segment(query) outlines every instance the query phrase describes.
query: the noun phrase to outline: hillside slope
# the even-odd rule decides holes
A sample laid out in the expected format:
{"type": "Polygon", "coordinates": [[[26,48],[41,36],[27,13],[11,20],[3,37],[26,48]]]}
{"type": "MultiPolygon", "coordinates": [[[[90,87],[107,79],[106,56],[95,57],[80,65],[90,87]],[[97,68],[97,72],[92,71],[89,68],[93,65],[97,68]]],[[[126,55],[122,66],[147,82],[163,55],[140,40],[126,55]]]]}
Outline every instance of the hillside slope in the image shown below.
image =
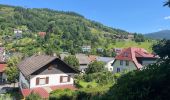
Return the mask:
{"type": "Polygon", "coordinates": [[[144,35],[147,37],[155,39],[170,39],[170,30],[163,30],[161,31],[147,34],[144,35]]]}
{"type": "MultiPolygon", "coordinates": [[[[85,45],[90,45],[92,48],[92,54],[96,54],[96,49],[98,48],[102,48],[105,50],[109,50],[104,53],[106,53],[115,46],[118,42],[115,38],[115,35],[121,35],[121,34],[125,35],[130,34],[124,30],[111,28],[97,22],[89,20],[85,18],[81,15],[73,12],[70,12],[56,11],[48,9],[42,9],[34,8],[32,9],[28,8],[16,7],[12,6],[0,5],[0,41],[2,40],[3,43],[7,50],[21,52],[25,54],[31,55],[38,52],[44,52],[49,54],[52,53],[57,52],[55,53],[62,52],[66,52],[77,53],[81,52],[81,47],[85,45]],[[22,30],[22,38],[17,39],[15,38],[14,29],[17,29],[22,30]],[[37,32],[45,32],[47,33],[44,38],[40,37],[37,32]]],[[[124,41],[126,42],[120,42],[125,44],[128,42],[124,41]]],[[[149,47],[145,48],[148,49],[149,47]]]]}

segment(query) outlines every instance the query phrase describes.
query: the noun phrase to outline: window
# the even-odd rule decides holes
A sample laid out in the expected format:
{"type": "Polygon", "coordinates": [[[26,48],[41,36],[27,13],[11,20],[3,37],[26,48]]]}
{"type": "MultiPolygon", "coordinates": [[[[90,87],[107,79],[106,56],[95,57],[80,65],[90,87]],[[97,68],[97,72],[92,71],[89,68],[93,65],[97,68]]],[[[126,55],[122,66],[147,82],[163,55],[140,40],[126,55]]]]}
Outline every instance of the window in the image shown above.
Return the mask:
{"type": "Polygon", "coordinates": [[[120,60],[120,65],[123,65],[123,60],[120,60]]]}
{"type": "Polygon", "coordinates": [[[63,83],[70,82],[71,75],[70,77],[70,75],[68,76],[60,76],[60,83],[63,83]]]}
{"type": "Polygon", "coordinates": [[[125,57],[128,57],[128,53],[126,51],[124,54],[125,57]]]}
{"type": "Polygon", "coordinates": [[[49,77],[41,78],[37,77],[39,78],[36,78],[36,85],[44,85],[49,83],[49,77]]]}
{"type": "Polygon", "coordinates": [[[129,61],[126,61],[126,66],[129,66],[129,61]]]}
{"type": "Polygon", "coordinates": [[[43,85],[46,84],[46,78],[40,78],[39,81],[39,85],[43,85]]]}
{"type": "Polygon", "coordinates": [[[120,68],[117,68],[117,73],[121,72],[120,71],[120,68]]]}

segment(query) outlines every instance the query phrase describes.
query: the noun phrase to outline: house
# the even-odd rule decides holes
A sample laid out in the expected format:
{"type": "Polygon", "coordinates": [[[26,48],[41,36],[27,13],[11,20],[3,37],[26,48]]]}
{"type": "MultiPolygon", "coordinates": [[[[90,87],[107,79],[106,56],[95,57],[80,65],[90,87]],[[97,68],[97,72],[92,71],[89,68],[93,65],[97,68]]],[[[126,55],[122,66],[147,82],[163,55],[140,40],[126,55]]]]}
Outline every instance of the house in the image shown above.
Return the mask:
{"type": "Polygon", "coordinates": [[[90,52],[91,50],[91,46],[89,45],[85,46],[82,46],[82,52],[90,52]]]}
{"type": "Polygon", "coordinates": [[[5,69],[7,65],[4,63],[0,63],[0,84],[4,84],[6,82],[7,78],[6,74],[5,73],[5,69]]]}
{"type": "Polygon", "coordinates": [[[21,38],[22,38],[22,30],[14,29],[14,38],[18,39],[21,38]]]}
{"type": "Polygon", "coordinates": [[[140,48],[131,47],[127,48],[123,50],[122,51],[120,54],[115,57],[115,60],[112,65],[113,67],[113,73],[121,72],[124,71],[139,70],[143,68],[143,66],[145,66],[149,64],[151,64],[155,62],[157,58],[155,55],[148,53],[145,49],[141,48],[140,48]]]}
{"type": "Polygon", "coordinates": [[[97,56],[96,61],[100,61],[105,63],[105,67],[108,71],[112,72],[113,70],[112,62],[113,63],[114,62],[114,58],[112,57],[98,57],[97,56]]]}
{"type": "Polygon", "coordinates": [[[41,55],[35,55],[25,59],[18,64],[19,72],[20,70],[19,81],[19,85],[21,92],[24,97],[28,96],[31,92],[34,92],[38,94],[42,97],[44,98],[48,98],[50,92],[56,89],[63,88],[75,89],[74,84],[74,74],[78,73],[79,71],[71,67],[58,58],[53,56],[41,55]]]}
{"type": "Polygon", "coordinates": [[[39,32],[38,35],[43,38],[46,36],[46,32],[39,32]]]}
{"type": "Polygon", "coordinates": [[[115,55],[119,55],[119,54],[122,50],[122,48],[114,48],[113,51],[117,54],[115,55]]]}
{"type": "Polygon", "coordinates": [[[6,57],[5,48],[4,47],[0,47],[0,84],[4,84],[6,82],[7,78],[5,73],[5,69],[7,65],[6,64],[6,57]]]}
{"type": "Polygon", "coordinates": [[[79,70],[84,73],[90,63],[88,56],[87,56],[84,54],[77,54],[75,55],[79,62],[80,66],[79,70]]]}
{"type": "Polygon", "coordinates": [[[97,48],[97,52],[101,53],[105,50],[103,48],[97,48]]]}
{"type": "Polygon", "coordinates": [[[134,38],[134,34],[128,34],[128,38],[129,40],[133,40],[134,38]]]}

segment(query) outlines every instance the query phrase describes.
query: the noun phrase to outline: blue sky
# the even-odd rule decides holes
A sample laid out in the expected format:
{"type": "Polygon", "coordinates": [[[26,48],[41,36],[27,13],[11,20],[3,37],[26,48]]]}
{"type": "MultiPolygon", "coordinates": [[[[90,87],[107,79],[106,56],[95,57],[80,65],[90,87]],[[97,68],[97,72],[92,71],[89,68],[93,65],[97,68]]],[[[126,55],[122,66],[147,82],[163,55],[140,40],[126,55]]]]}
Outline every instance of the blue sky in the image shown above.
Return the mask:
{"type": "Polygon", "coordinates": [[[163,6],[163,2],[164,4],[165,0],[0,0],[0,4],[4,4],[21,6],[29,8],[48,8],[57,10],[68,11],[73,11],[81,14],[87,18],[93,20],[97,21],[103,24],[114,28],[118,28],[123,29],[127,31],[132,32],[146,33],[153,32],[166,29],[170,29],[170,8],[164,7],[163,6]]]}

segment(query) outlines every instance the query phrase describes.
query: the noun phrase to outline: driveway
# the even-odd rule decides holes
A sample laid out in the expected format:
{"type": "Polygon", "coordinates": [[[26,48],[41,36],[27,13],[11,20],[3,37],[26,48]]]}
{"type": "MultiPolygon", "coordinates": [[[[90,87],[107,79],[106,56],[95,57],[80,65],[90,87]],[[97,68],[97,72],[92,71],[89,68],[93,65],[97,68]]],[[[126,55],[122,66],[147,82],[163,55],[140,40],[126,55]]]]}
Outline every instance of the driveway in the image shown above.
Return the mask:
{"type": "MultiPolygon", "coordinates": [[[[6,84],[0,85],[0,94],[3,94],[13,89],[14,87],[14,83],[10,84],[6,84]]],[[[15,83],[15,88],[19,87],[18,86],[18,83],[15,83]]]]}

